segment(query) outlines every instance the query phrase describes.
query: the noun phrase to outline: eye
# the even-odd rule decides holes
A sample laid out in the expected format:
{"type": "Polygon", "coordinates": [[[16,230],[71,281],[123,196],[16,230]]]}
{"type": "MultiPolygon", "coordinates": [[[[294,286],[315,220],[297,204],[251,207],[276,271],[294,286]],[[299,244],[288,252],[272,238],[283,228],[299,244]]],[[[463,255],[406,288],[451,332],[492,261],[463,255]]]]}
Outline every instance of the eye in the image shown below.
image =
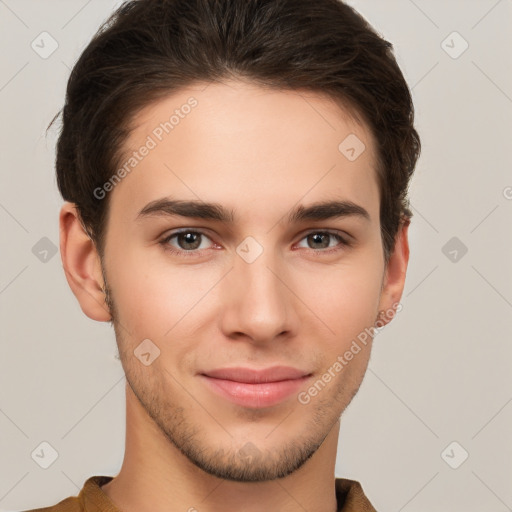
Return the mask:
{"type": "MultiPolygon", "coordinates": [[[[165,250],[177,255],[187,257],[192,256],[200,256],[202,252],[210,248],[207,244],[203,246],[204,239],[211,240],[204,232],[198,230],[186,229],[171,233],[158,243],[163,246],[165,250]],[[175,239],[175,246],[170,242],[175,239]]],[[[312,231],[300,240],[307,240],[308,248],[319,254],[331,253],[341,250],[342,248],[350,246],[350,242],[337,232],[325,231],[312,231]],[[334,246],[330,246],[333,241],[338,242],[334,246]]]]}
{"type": "Polygon", "coordinates": [[[210,240],[205,233],[196,230],[184,229],[177,232],[173,232],[161,241],[159,242],[164,248],[174,254],[186,256],[194,256],[200,254],[200,251],[208,249],[202,244],[203,238],[210,240]],[[176,243],[178,247],[172,245],[170,241],[176,238],[176,243]]]}
{"type": "Polygon", "coordinates": [[[308,248],[321,250],[314,252],[329,253],[341,250],[341,248],[351,245],[350,244],[347,239],[341,236],[338,232],[324,231],[314,231],[307,234],[302,240],[307,240],[308,248]],[[330,246],[330,242],[336,241],[338,242],[335,246],[330,246]]]}

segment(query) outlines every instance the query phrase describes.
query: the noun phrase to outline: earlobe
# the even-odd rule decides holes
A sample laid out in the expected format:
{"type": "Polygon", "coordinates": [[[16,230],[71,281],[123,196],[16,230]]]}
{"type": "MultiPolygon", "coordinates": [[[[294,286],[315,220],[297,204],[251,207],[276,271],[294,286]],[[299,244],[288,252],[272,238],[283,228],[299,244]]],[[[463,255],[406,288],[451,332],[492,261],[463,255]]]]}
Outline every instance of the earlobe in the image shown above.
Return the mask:
{"type": "Polygon", "coordinates": [[[62,262],[67,281],[71,289],[78,300],[82,311],[91,319],[105,322],[110,321],[111,317],[108,307],[105,302],[105,296],[103,290],[104,285],[99,256],[94,243],[84,229],[78,215],[75,204],[67,202],[62,206],[59,217],[60,235],[60,249],[62,262]]]}
{"type": "Polygon", "coordinates": [[[379,306],[379,326],[385,325],[391,321],[395,315],[401,308],[399,304],[404,289],[406,274],[409,258],[408,230],[410,224],[410,220],[406,219],[401,224],[395,239],[395,246],[386,268],[379,306]]]}

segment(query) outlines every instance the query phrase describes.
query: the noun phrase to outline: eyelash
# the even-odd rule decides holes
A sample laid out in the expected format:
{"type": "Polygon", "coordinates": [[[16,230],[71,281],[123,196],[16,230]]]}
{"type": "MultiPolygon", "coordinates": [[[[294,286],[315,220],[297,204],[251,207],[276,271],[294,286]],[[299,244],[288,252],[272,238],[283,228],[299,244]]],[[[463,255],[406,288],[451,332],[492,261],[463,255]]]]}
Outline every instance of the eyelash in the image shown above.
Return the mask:
{"type": "MultiPolygon", "coordinates": [[[[188,229],[187,228],[173,232],[158,243],[163,246],[164,250],[168,251],[172,254],[185,257],[196,257],[201,256],[201,250],[178,250],[169,245],[169,241],[173,238],[184,233],[189,233],[200,234],[200,235],[210,239],[210,238],[207,234],[200,230],[188,229]]],[[[313,253],[317,253],[318,255],[329,254],[336,252],[346,247],[350,247],[351,243],[345,238],[340,235],[339,232],[328,230],[314,230],[305,234],[300,241],[313,234],[327,234],[337,239],[340,243],[335,247],[328,249],[319,249],[321,250],[310,249],[313,253]]]]}

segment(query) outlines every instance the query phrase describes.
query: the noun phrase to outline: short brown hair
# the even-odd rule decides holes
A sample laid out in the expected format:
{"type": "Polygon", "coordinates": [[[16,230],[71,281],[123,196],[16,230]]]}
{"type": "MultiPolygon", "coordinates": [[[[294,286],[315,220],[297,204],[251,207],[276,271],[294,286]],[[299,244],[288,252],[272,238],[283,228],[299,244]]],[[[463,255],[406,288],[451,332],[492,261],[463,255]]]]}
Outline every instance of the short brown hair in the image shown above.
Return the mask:
{"type": "Polygon", "coordinates": [[[354,9],[339,0],[131,0],[123,3],[100,28],[75,64],[68,82],[56,155],[57,186],[65,200],[75,203],[82,223],[96,245],[99,255],[103,255],[109,201],[96,198],[92,191],[106,183],[118,167],[121,148],[130,133],[130,125],[137,112],[151,103],[195,82],[210,82],[234,78],[245,79],[260,85],[285,90],[303,89],[327,95],[350,109],[356,118],[362,118],[371,131],[377,143],[377,172],[380,195],[380,219],[385,261],[389,259],[401,221],[408,221],[412,215],[407,197],[409,182],[421,150],[420,138],[414,127],[414,110],[410,92],[394,56],[392,44],[381,37],[354,9]]]}

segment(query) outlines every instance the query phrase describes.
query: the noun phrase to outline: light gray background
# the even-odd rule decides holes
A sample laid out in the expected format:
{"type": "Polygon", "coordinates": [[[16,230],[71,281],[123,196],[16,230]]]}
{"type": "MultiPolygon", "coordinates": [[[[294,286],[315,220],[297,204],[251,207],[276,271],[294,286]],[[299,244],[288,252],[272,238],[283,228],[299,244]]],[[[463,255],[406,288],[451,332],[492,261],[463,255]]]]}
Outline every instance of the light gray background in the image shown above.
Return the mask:
{"type": "MultiPolygon", "coordinates": [[[[512,144],[512,0],[350,1],[395,47],[398,60],[413,92],[423,150],[411,188],[411,199],[415,215],[410,230],[411,257],[401,313],[377,337],[367,374],[359,393],[342,418],[336,475],[359,480],[378,511],[511,511],[512,507],[512,314],[512,180],[510,151],[512,144]],[[457,53],[464,41],[450,34],[456,30],[470,47],[456,59],[444,50],[457,53]],[[465,255],[454,246],[443,247],[454,236],[469,249],[465,255]],[[456,470],[451,467],[460,461],[464,449],[470,456],[456,470]],[[458,445],[443,452],[455,440],[458,445]]],[[[69,70],[102,21],[120,2],[100,0],[0,0],[1,67],[0,71],[1,159],[0,219],[2,234],[0,287],[1,327],[0,390],[0,510],[5,511],[51,505],[78,492],[86,478],[94,474],[115,475],[119,471],[124,451],[124,376],[110,324],[94,323],[82,313],[64,278],[59,253],[45,255],[37,244],[45,236],[58,247],[58,212],[62,202],[54,178],[55,128],[45,140],[45,127],[62,105],[69,70]],[[58,458],[47,470],[40,467],[30,455],[45,440],[58,451],[58,458]],[[56,51],[44,60],[30,46],[45,30],[59,43],[56,51]]]]}

